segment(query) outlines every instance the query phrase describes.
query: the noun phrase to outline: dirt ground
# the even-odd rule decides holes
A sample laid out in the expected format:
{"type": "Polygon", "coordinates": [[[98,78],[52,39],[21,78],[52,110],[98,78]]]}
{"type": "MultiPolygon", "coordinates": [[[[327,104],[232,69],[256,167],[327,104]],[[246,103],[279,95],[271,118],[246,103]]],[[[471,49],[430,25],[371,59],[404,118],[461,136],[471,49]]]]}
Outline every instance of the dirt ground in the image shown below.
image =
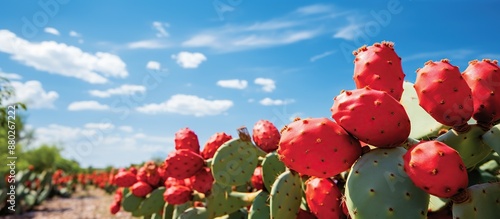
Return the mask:
{"type": "Polygon", "coordinates": [[[62,198],[56,197],[46,201],[39,206],[36,206],[34,210],[17,216],[0,216],[1,219],[109,219],[119,218],[128,219],[134,218],[127,212],[121,211],[115,215],[111,215],[109,212],[109,207],[113,200],[113,196],[106,194],[103,190],[97,189],[93,189],[88,191],[78,191],[73,194],[71,198],[62,198]]]}

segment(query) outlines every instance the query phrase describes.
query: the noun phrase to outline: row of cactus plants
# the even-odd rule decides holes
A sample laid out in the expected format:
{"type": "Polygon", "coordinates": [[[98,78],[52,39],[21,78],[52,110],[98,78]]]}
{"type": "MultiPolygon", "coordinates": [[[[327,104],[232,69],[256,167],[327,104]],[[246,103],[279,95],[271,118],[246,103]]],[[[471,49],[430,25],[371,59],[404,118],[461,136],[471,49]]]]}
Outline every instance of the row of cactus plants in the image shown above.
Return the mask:
{"type": "Polygon", "coordinates": [[[41,172],[35,171],[32,165],[28,169],[18,171],[15,176],[14,180],[10,179],[8,174],[4,180],[0,180],[0,215],[14,214],[19,215],[32,210],[37,206],[54,197],[69,198],[79,188],[85,190],[90,186],[101,189],[111,194],[115,192],[117,187],[113,183],[113,170],[109,171],[94,171],[91,173],[79,173],[75,174],[65,173],[62,169],[52,170],[45,170],[41,172]],[[11,186],[16,189],[12,191],[11,186]],[[13,205],[15,208],[11,209],[13,205]]]}
{"type": "Polygon", "coordinates": [[[137,217],[148,218],[260,218],[286,219],[295,218],[445,218],[496,219],[500,217],[500,68],[497,62],[489,60],[471,61],[463,73],[448,60],[426,62],[418,71],[415,83],[406,82],[400,58],[395,51],[392,43],[384,42],[362,47],[354,52],[354,78],[356,89],[342,92],[335,97],[331,110],[332,118],[315,118],[297,119],[280,130],[268,120],[260,120],[255,124],[251,135],[245,127],[239,128],[237,138],[222,132],[215,133],[206,143],[202,150],[197,136],[193,130],[184,128],[175,133],[175,148],[162,163],[148,162],[140,168],[121,169],[112,179],[117,188],[110,210],[114,215],[122,209],[137,217]]]}

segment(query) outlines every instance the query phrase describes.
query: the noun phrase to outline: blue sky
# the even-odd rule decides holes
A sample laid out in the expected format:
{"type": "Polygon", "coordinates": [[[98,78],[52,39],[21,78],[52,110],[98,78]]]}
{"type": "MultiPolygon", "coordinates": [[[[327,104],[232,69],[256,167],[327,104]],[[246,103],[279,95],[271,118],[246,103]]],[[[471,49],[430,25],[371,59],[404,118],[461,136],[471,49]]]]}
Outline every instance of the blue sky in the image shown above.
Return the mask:
{"type": "Polygon", "coordinates": [[[352,50],[364,45],[385,40],[394,42],[396,51],[402,57],[406,80],[414,82],[416,70],[428,60],[449,59],[463,71],[469,60],[487,58],[500,59],[500,14],[495,10],[500,4],[493,1],[478,1],[473,6],[465,1],[451,2],[407,1],[367,1],[363,3],[353,3],[345,1],[290,1],[283,5],[272,1],[228,0],[200,1],[191,0],[151,1],[147,4],[135,4],[131,1],[100,1],[43,0],[39,1],[5,1],[0,8],[0,73],[10,79],[17,90],[16,100],[27,102],[30,109],[26,114],[29,129],[35,129],[36,138],[31,147],[46,143],[57,144],[64,148],[64,154],[79,161],[84,166],[102,167],[108,165],[125,166],[155,157],[165,157],[173,148],[173,135],[180,128],[189,127],[197,133],[202,146],[213,133],[223,131],[236,137],[236,129],[243,125],[251,128],[258,119],[269,119],[279,128],[289,123],[294,116],[309,117],[329,117],[333,98],[343,89],[354,89],[352,50]]]}

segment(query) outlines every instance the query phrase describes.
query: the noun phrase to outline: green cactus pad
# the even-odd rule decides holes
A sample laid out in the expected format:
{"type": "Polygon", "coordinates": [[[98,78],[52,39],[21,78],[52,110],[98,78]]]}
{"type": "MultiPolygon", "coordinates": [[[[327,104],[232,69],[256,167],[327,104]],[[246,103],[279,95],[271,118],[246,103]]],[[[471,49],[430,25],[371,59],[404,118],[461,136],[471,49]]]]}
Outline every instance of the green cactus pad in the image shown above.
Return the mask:
{"type": "Polygon", "coordinates": [[[180,215],[185,212],[185,211],[193,206],[193,202],[191,201],[189,201],[185,203],[180,205],[174,205],[174,207],[172,219],[176,219],[179,218],[180,215]]]}
{"type": "Polygon", "coordinates": [[[488,146],[481,140],[482,136],[485,132],[480,126],[472,125],[469,131],[465,133],[458,133],[454,130],[450,130],[446,133],[438,137],[436,140],[442,142],[455,149],[460,155],[467,169],[471,170],[473,168],[484,159],[492,153],[492,149],[488,146]]]}
{"type": "Polygon", "coordinates": [[[495,152],[500,153],[500,124],[493,126],[490,130],[483,134],[483,140],[489,147],[495,151],[495,152]]]}
{"type": "Polygon", "coordinates": [[[24,184],[30,177],[32,173],[30,170],[22,170],[18,172],[17,173],[15,179],[17,183],[22,184],[24,184]]]}
{"type": "Polygon", "coordinates": [[[191,207],[193,208],[189,208],[186,210],[180,215],[179,215],[178,219],[208,219],[208,212],[206,208],[202,207],[191,207]]]}
{"type": "Polygon", "coordinates": [[[460,203],[454,203],[452,207],[453,218],[468,219],[498,219],[500,216],[500,182],[495,183],[488,183],[480,184],[472,186],[467,189],[469,193],[469,199],[464,202],[460,203]]]}
{"type": "Polygon", "coordinates": [[[165,203],[163,196],[164,193],[166,189],[165,187],[159,187],[152,191],[144,200],[140,206],[141,210],[141,212],[145,215],[151,215],[155,213],[160,211],[163,207],[165,203]]]}
{"type": "Polygon", "coordinates": [[[223,144],[216,152],[213,158],[211,167],[212,173],[216,182],[224,185],[233,186],[244,185],[250,180],[253,173],[258,164],[259,150],[251,141],[251,139],[247,132],[245,133],[246,129],[239,130],[240,138],[230,140],[223,144]]]}
{"type": "Polygon", "coordinates": [[[400,102],[405,109],[410,119],[411,124],[411,128],[410,137],[417,139],[425,139],[436,136],[440,129],[445,127],[440,123],[438,122],[423,109],[419,104],[419,100],[416,92],[413,86],[413,83],[405,81],[403,85],[404,91],[400,102]]]}
{"type": "Polygon", "coordinates": [[[282,173],[285,172],[286,168],[283,162],[280,161],[277,152],[274,152],[267,154],[263,162],[262,163],[262,175],[264,184],[267,191],[271,191],[272,186],[277,177],[282,173]]]}
{"type": "Polygon", "coordinates": [[[494,160],[488,160],[490,161],[486,162],[479,167],[480,170],[488,172],[492,174],[496,174],[500,173],[500,166],[498,162],[494,160]]]}
{"type": "Polygon", "coordinates": [[[50,194],[51,190],[51,187],[48,185],[46,185],[46,186],[42,188],[37,197],[36,204],[37,205],[41,204],[41,203],[47,199],[50,194]]]}
{"type": "Polygon", "coordinates": [[[301,203],[302,197],[302,185],[301,179],[298,173],[292,172],[288,170],[287,171],[278,176],[272,187],[271,192],[270,206],[271,212],[271,218],[276,219],[284,219],[295,218],[299,211],[301,203]]]}
{"type": "Polygon", "coordinates": [[[228,187],[226,187],[217,183],[214,183],[211,191],[211,195],[207,197],[207,209],[209,213],[209,218],[219,217],[230,214],[237,211],[242,208],[249,206],[252,204],[255,198],[260,192],[249,193],[237,192],[228,190],[228,187]]]}
{"type": "Polygon", "coordinates": [[[265,191],[261,191],[257,196],[251,206],[249,214],[248,219],[253,219],[270,218],[269,196],[269,193],[265,191]]]}
{"type": "Polygon", "coordinates": [[[137,210],[142,203],[144,199],[143,197],[138,197],[133,194],[130,192],[128,192],[128,188],[124,190],[123,198],[121,204],[123,208],[123,210],[129,212],[133,212],[137,210]]]}
{"type": "Polygon", "coordinates": [[[239,209],[239,210],[228,215],[223,216],[216,219],[247,219],[248,217],[248,210],[247,212],[246,208],[241,208],[243,209],[239,209]]]}
{"type": "Polygon", "coordinates": [[[174,205],[167,203],[166,202],[163,208],[163,212],[162,219],[171,219],[173,218],[173,214],[175,207],[174,205]]]}
{"type": "Polygon", "coordinates": [[[480,184],[492,182],[499,182],[500,180],[500,179],[490,173],[486,171],[482,170],[475,168],[477,169],[471,170],[473,171],[468,172],[468,179],[469,183],[468,185],[469,187],[477,184],[480,184]]]}
{"type": "Polygon", "coordinates": [[[412,181],[403,170],[404,162],[402,156],[406,153],[406,149],[399,147],[398,148],[386,149],[377,148],[363,155],[353,166],[347,179],[345,191],[346,203],[350,216],[354,219],[377,218],[390,218],[421,219],[426,218],[430,198],[428,194],[414,185],[412,181]]]}

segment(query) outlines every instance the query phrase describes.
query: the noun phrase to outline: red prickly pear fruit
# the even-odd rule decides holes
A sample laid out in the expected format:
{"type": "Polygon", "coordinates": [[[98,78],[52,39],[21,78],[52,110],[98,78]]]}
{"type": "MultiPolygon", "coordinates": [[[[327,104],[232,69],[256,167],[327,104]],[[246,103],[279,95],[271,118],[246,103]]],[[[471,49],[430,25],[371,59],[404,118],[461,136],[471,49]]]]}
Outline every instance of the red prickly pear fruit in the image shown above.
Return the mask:
{"type": "Polygon", "coordinates": [[[264,151],[268,153],[276,150],[278,147],[279,142],[280,138],[280,133],[278,129],[274,126],[274,124],[269,121],[265,120],[260,120],[254,125],[253,130],[252,138],[256,145],[264,151]]]}
{"type": "Polygon", "coordinates": [[[297,215],[296,219],[317,219],[317,217],[312,213],[308,211],[304,210],[301,208],[299,208],[299,211],[297,215]]]}
{"type": "Polygon", "coordinates": [[[121,207],[120,202],[114,202],[110,205],[109,209],[111,214],[113,215],[117,214],[120,210],[121,207]]]}
{"type": "Polygon", "coordinates": [[[114,176],[114,180],[115,184],[119,187],[129,187],[136,183],[137,181],[136,175],[130,172],[125,170],[121,170],[114,176]]]}
{"type": "Polygon", "coordinates": [[[334,103],[331,109],[333,119],[348,132],[361,141],[376,147],[387,148],[398,147],[407,140],[411,130],[411,126],[409,118],[403,106],[395,99],[387,93],[382,91],[374,90],[366,86],[365,88],[342,92],[342,93],[334,98],[334,103]]]}
{"type": "Polygon", "coordinates": [[[398,101],[401,99],[403,91],[403,86],[405,75],[402,68],[401,59],[396,53],[394,49],[394,44],[390,42],[384,42],[380,43],[376,43],[371,46],[364,46],[353,52],[355,56],[354,65],[355,63],[353,78],[358,89],[363,88],[367,86],[373,89],[387,92],[389,94],[398,101]]]}
{"type": "Polygon", "coordinates": [[[170,204],[175,205],[183,204],[191,200],[193,191],[189,188],[184,186],[173,186],[166,189],[166,190],[163,195],[165,201],[170,204]]]}
{"type": "Polygon", "coordinates": [[[206,207],[204,203],[199,201],[194,201],[193,203],[193,207],[196,207],[194,208],[199,207],[206,207]]]}
{"type": "Polygon", "coordinates": [[[152,161],[147,161],[149,162],[146,162],[143,169],[145,176],[145,181],[153,187],[157,187],[160,184],[161,178],[160,174],[159,174],[157,165],[152,161]]]}
{"type": "Polygon", "coordinates": [[[203,168],[195,174],[190,180],[191,185],[193,189],[201,193],[207,194],[211,189],[214,181],[213,175],[212,174],[210,168],[203,168]]]}
{"type": "Polygon", "coordinates": [[[142,166],[144,167],[140,167],[138,171],[136,176],[137,180],[138,181],[147,182],[147,178],[146,167],[142,166]]]}
{"type": "Polygon", "coordinates": [[[259,166],[257,167],[256,167],[253,174],[251,178],[251,183],[253,187],[257,190],[260,190],[264,188],[263,178],[262,173],[262,168],[263,167],[259,166]]]}
{"type": "Polygon", "coordinates": [[[144,197],[150,193],[153,189],[148,183],[140,181],[138,181],[130,187],[131,193],[138,197],[144,197]]]}
{"type": "Polygon", "coordinates": [[[223,132],[218,132],[211,136],[207,142],[205,144],[203,150],[201,154],[204,159],[208,159],[213,158],[214,155],[219,147],[226,142],[232,139],[232,136],[227,134],[223,132]]]}
{"type": "Polygon", "coordinates": [[[477,123],[488,125],[500,119],[500,68],[498,64],[498,61],[494,60],[483,59],[482,61],[474,60],[470,62],[468,68],[461,74],[471,89],[474,109],[473,118],[479,122],[477,123]]]}
{"type": "Polygon", "coordinates": [[[325,178],[334,176],[350,168],[353,163],[358,159],[361,154],[361,147],[358,140],[355,139],[350,135],[340,126],[327,118],[310,118],[308,119],[298,120],[291,123],[282,131],[282,134],[277,152],[281,161],[289,168],[303,175],[322,177],[325,178]]]}
{"type": "Polygon", "coordinates": [[[350,218],[350,215],[348,210],[347,205],[345,201],[345,197],[344,196],[342,202],[341,206],[342,204],[341,208],[342,206],[342,211],[346,218],[350,218]]]}
{"type": "Polygon", "coordinates": [[[473,107],[472,93],[467,83],[463,78],[457,66],[451,65],[447,59],[436,62],[430,61],[426,62],[423,68],[417,70],[417,77],[414,85],[419,101],[419,105],[437,121],[447,126],[458,127],[462,127],[467,124],[468,120],[472,117],[473,107]]]}
{"type": "Polygon", "coordinates": [[[185,179],[177,179],[172,177],[168,177],[165,181],[164,184],[166,188],[170,188],[169,187],[178,185],[182,186],[186,186],[185,179]]]}
{"type": "Polygon", "coordinates": [[[188,178],[192,176],[201,169],[204,165],[204,160],[200,155],[195,153],[190,150],[186,149],[180,149],[174,151],[169,154],[165,161],[165,169],[167,176],[172,177],[179,179],[183,179],[188,178]]]}
{"type": "Polygon", "coordinates": [[[306,188],[305,190],[306,200],[311,212],[317,217],[321,219],[325,218],[332,219],[339,219],[343,214],[341,204],[342,198],[342,194],[336,185],[331,179],[327,178],[318,178],[314,177],[306,180],[306,188]]]}
{"type": "Polygon", "coordinates": [[[134,167],[133,166],[129,168],[129,172],[133,173],[135,176],[137,174],[138,170],[134,167]]]}
{"type": "Polygon", "coordinates": [[[114,201],[117,202],[121,202],[121,201],[123,197],[123,188],[120,188],[116,190],[114,197],[114,201]]]}
{"type": "Polygon", "coordinates": [[[160,184],[162,184],[166,181],[168,177],[165,170],[165,163],[162,163],[157,169],[157,171],[160,177],[160,184]]]}
{"type": "Polygon", "coordinates": [[[174,141],[175,143],[175,148],[176,150],[183,149],[187,149],[192,151],[195,153],[199,154],[200,152],[200,146],[198,138],[194,131],[186,127],[179,130],[175,133],[174,141]]]}
{"type": "Polygon", "coordinates": [[[404,170],[417,187],[418,187],[430,194],[442,198],[449,198],[466,189],[468,185],[468,175],[464,164],[460,156],[456,150],[441,142],[432,140],[434,141],[424,141],[409,148],[403,157],[404,163],[404,170]]]}

